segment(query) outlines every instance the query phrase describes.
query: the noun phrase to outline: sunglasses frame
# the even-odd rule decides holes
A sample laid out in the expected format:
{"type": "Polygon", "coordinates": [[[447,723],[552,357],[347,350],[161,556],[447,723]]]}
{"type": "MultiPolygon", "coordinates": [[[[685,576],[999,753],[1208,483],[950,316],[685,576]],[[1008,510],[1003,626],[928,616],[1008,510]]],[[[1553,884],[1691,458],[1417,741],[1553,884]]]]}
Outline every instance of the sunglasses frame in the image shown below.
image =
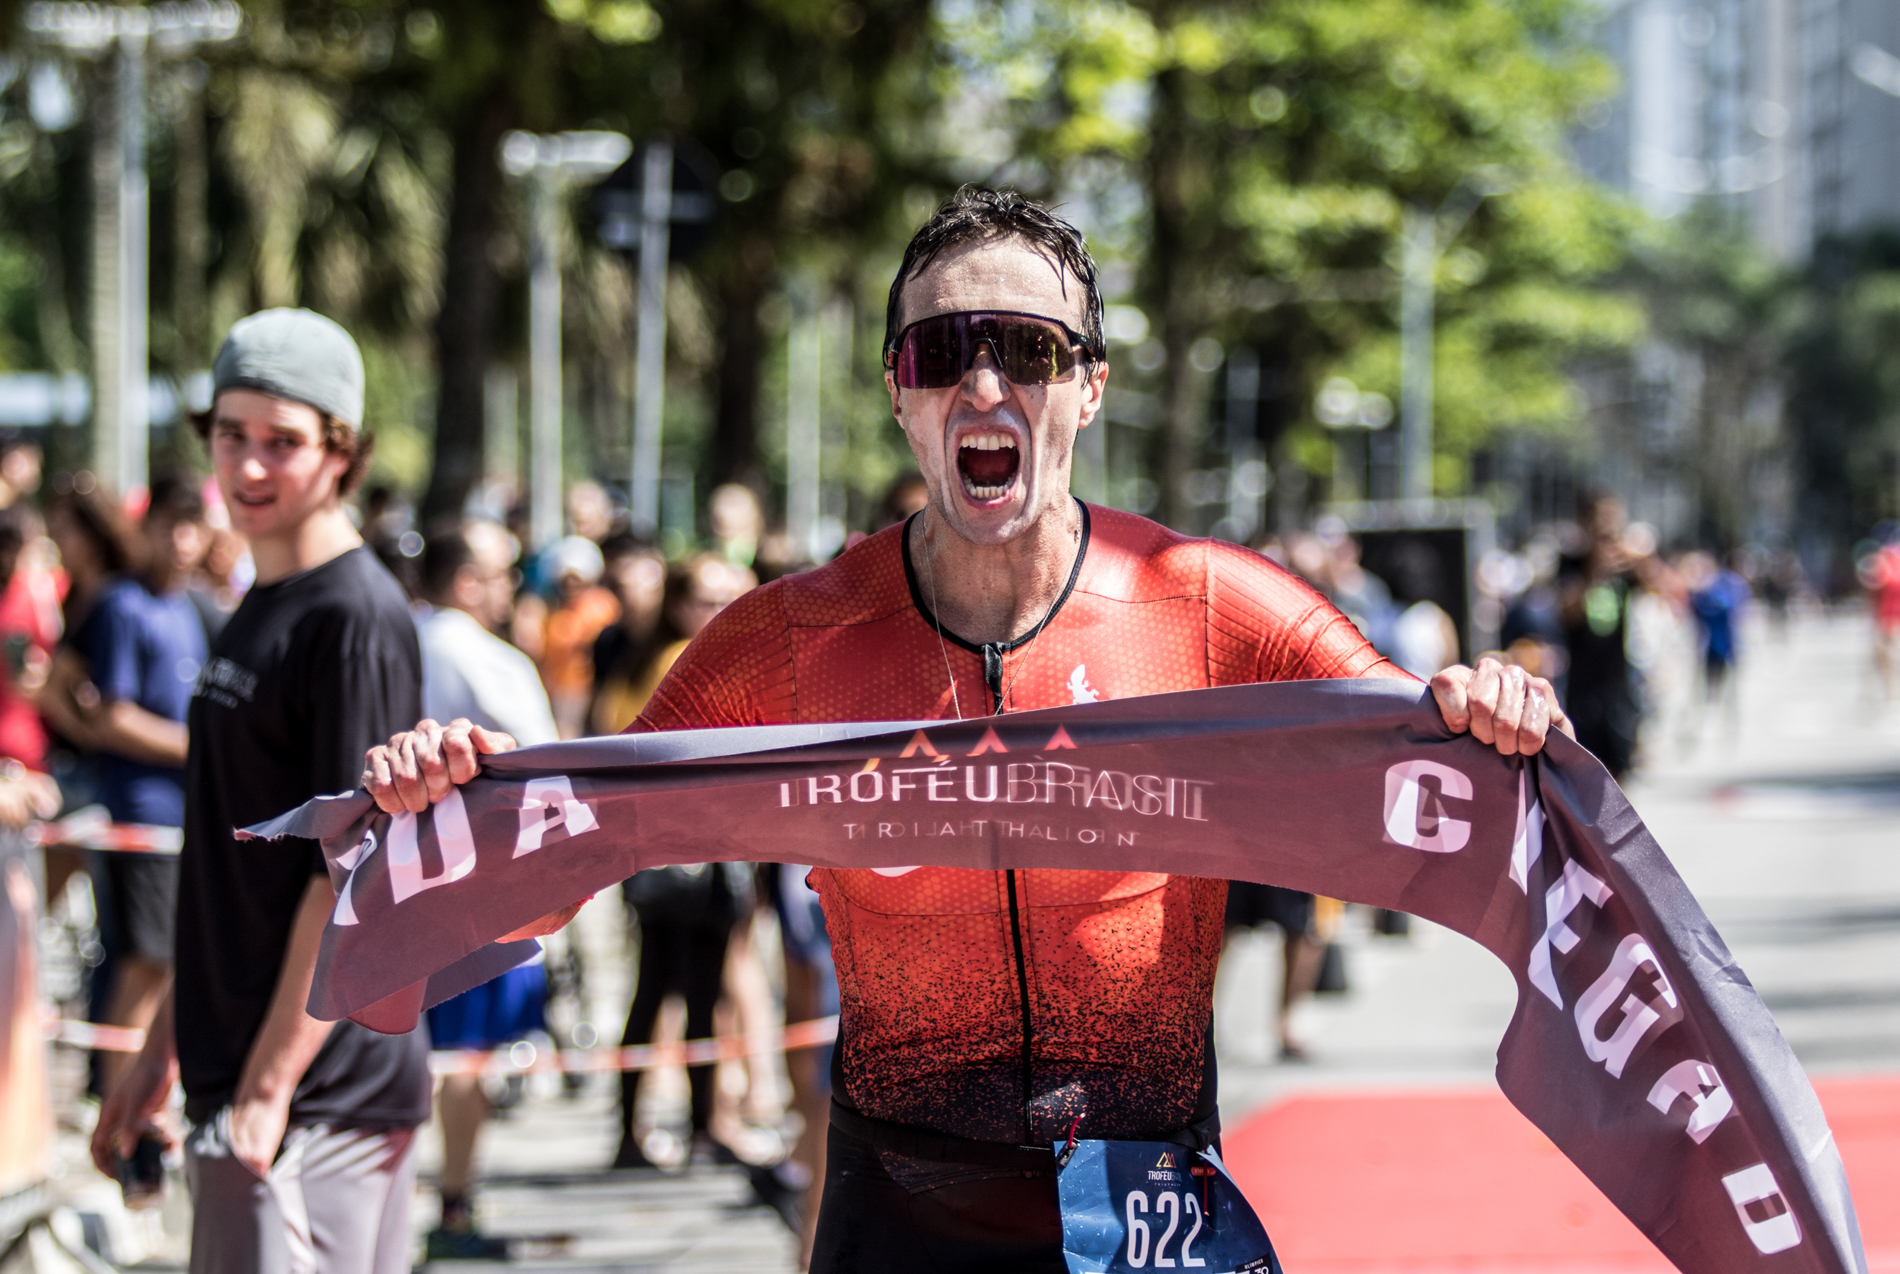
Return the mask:
{"type": "MultiPolygon", "coordinates": [[[[946,312],[917,320],[905,326],[884,352],[885,369],[895,376],[897,362],[905,342],[913,330],[924,324],[944,319],[985,317],[1030,319],[1053,326],[1061,331],[1081,356],[1077,363],[1088,368],[1105,357],[1094,348],[1085,336],[1061,320],[1046,315],[1028,312],[984,309],[946,312]]],[[[975,355],[973,351],[957,382],[935,388],[953,388],[974,365],[975,355]]],[[[1045,381],[1017,382],[1004,371],[1003,375],[1014,384],[1055,384],[1060,378],[1045,381]]],[[[992,353],[997,355],[1000,370],[1000,350],[992,343],[992,353]]]]}

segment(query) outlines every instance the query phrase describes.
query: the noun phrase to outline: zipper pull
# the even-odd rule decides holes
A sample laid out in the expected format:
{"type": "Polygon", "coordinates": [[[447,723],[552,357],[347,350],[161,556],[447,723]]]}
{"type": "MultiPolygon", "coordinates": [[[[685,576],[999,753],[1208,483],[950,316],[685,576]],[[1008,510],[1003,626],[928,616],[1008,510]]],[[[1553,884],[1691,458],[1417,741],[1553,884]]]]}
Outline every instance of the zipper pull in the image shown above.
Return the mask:
{"type": "Polygon", "coordinates": [[[1072,1123],[1066,1144],[1056,1157],[1056,1163],[1059,1170],[1066,1167],[1072,1158],[1078,1146],[1077,1133],[1081,1116],[1079,1113],[1072,1123]]]}

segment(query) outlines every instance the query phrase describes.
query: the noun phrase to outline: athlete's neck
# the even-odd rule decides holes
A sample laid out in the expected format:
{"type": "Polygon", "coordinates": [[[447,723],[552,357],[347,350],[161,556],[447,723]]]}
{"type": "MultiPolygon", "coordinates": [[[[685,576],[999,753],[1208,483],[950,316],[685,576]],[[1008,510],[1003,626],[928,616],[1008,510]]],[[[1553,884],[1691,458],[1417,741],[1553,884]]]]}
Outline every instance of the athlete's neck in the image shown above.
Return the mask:
{"type": "Polygon", "coordinates": [[[324,564],[363,544],[363,540],[339,503],[332,501],[283,531],[254,538],[249,542],[257,573],[257,584],[269,584],[324,564]]]}
{"type": "Polygon", "coordinates": [[[1010,641],[1030,633],[1050,611],[1066,585],[1081,544],[1082,522],[1078,505],[1066,495],[1052,504],[1024,533],[1001,545],[978,545],[963,538],[929,508],[909,526],[911,556],[925,599],[944,629],[968,642],[982,644],[1010,641]]]}

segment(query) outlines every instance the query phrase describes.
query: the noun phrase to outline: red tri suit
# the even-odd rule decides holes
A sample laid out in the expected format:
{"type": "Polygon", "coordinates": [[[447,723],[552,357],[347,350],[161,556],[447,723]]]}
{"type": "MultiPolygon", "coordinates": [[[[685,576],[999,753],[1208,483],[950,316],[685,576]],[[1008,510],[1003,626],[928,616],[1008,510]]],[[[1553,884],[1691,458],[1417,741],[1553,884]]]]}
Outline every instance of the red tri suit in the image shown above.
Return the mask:
{"type": "MultiPolygon", "coordinates": [[[[1214,1113],[1211,991],[1222,935],[1226,882],[1151,872],[999,871],[928,867],[812,871],[832,938],[841,994],[840,1098],[866,1115],[987,1141],[1041,1145],[1069,1135],[1133,1140],[1171,1132],[1214,1113]]],[[[791,723],[944,718],[1011,711],[1258,681],[1370,676],[1402,677],[1324,597],[1275,564],[1237,545],[1184,537],[1132,514],[1083,505],[1082,553],[1051,619],[1034,640],[980,647],[937,632],[901,526],[871,536],[823,568],[784,578],[748,594],[721,614],[678,660],[635,725],[635,731],[791,723]]]]}

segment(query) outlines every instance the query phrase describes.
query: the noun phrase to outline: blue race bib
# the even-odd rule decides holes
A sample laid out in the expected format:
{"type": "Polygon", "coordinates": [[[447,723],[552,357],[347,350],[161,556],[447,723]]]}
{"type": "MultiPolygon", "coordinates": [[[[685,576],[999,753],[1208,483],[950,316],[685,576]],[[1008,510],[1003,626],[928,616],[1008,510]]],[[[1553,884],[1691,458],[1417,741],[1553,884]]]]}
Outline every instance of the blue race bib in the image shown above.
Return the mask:
{"type": "Polygon", "coordinates": [[[1066,1260],[1070,1274],[1120,1274],[1125,1271],[1172,1270],[1224,1274],[1282,1274],[1265,1229],[1213,1150],[1199,1152],[1172,1143],[1081,1140],[1055,1146],[1059,1157],[1068,1159],[1057,1174],[1066,1260]]]}

